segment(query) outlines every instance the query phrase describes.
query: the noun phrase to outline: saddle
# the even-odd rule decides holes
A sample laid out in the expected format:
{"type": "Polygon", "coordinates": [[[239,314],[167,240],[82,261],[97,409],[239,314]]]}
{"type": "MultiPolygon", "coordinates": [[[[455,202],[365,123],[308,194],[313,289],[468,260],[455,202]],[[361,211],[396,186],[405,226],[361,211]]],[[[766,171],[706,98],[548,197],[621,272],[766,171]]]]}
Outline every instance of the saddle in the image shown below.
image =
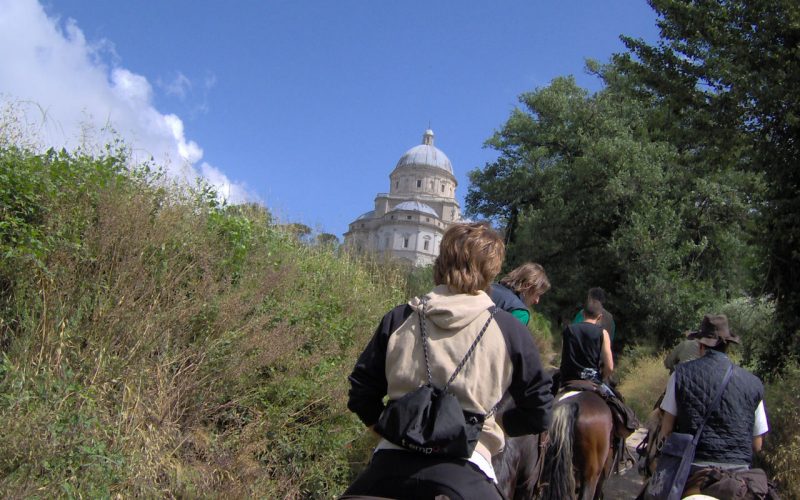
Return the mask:
{"type": "Polygon", "coordinates": [[[765,472],[761,469],[750,469],[738,471],[726,470],[714,467],[695,470],[687,482],[685,493],[708,495],[715,498],[722,498],[734,500],[780,500],[774,484],[769,482],[765,472]]]}
{"type": "Polygon", "coordinates": [[[621,395],[612,389],[608,391],[598,384],[589,380],[570,380],[562,383],[560,392],[579,391],[590,391],[600,396],[608,405],[612,413],[614,424],[614,433],[617,438],[624,439],[631,435],[640,426],[639,421],[632,409],[624,404],[624,400],[621,395]]]}

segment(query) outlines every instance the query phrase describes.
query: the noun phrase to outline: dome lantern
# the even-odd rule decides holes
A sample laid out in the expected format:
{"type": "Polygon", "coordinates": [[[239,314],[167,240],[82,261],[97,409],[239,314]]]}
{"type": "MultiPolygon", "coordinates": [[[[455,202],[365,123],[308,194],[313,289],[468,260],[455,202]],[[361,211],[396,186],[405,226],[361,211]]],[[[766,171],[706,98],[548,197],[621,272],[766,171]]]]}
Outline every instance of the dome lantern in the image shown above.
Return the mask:
{"type": "Polygon", "coordinates": [[[427,129],[424,134],[422,140],[422,144],[416,146],[405,152],[398,162],[395,168],[396,170],[405,167],[433,167],[442,169],[452,175],[453,171],[451,163],[448,157],[440,150],[434,146],[434,134],[432,130],[427,129]]]}

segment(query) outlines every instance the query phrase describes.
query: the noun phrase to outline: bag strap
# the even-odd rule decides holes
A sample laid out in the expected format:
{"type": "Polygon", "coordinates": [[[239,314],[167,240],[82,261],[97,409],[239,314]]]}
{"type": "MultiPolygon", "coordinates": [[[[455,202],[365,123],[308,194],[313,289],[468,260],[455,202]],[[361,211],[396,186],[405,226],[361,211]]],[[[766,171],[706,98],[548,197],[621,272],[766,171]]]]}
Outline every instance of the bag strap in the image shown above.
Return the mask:
{"type": "Polygon", "coordinates": [[[719,403],[732,374],[733,368],[733,363],[731,363],[728,368],[721,385],[712,403],[708,408],[701,423],[696,432],[693,439],[693,444],[696,446],[699,441],[700,436],[708,419],[709,419],[711,413],[715,410],[719,403]]]}
{"type": "MultiPolygon", "coordinates": [[[[449,386],[453,381],[461,370],[466,362],[471,356],[492,320],[496,311],[496,306],[492,306],[489,310],[490,315],[483,327],[463,358],[445,385],[442,390],[446,391],[449,386]]],[[[432,384],[432,376],[430,368],[429,359],[427,337],[424,324],[424,308],[427,303],[427,299],[423,298],[422,305],[418,310],[419,314],[420,330],[423,343],[423,349],[427,375],[429,384],[432,384]]]]}

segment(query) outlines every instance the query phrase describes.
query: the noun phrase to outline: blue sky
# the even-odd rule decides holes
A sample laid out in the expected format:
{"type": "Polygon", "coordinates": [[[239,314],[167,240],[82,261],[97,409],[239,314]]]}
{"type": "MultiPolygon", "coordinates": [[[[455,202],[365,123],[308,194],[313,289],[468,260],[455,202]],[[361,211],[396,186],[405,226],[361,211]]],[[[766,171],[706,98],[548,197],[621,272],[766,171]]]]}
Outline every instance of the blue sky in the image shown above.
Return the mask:
{"type": "Polygon", "coordinates": [[[249,199],[262,202],[284,221],[302,222],[317,230],[342,235],[352,219],[372,208],[376,193],[388,191],[388,177],[402,153],[419,142],[429,123],[436,135],[436,145],[450,157],[458,182],[457,196],[462,203],[469,183],[467,173],[496,157],[482,144],[508,117],[520,93],[544,86],[557,76],[573,74],[581,85],[595,91],[600,83],[583,71],[586,57],[604,61],[623,48],[619,34],[656,40],[655,15],[644,0],[474,1],[253,1],[217,2],[190,0],[115,2],[80,0],[0,0],[0,97],[19,106],[42,142],[73,147],[84,138],[87,122],[98,130],[109,123],[138,151],[169,163],[168,172],[177,176],[204,175],[234,201],[249,199]]]}

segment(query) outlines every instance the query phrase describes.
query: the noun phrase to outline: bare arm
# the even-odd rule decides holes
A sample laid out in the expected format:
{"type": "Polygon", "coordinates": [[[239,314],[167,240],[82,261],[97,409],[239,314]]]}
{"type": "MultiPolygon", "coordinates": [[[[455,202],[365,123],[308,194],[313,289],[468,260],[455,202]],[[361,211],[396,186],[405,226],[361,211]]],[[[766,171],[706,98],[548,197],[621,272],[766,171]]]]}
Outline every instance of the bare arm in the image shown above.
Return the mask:
{"type": "Polygon", "coordinates": [[[609,334],[607,330],[603,330],[603,335],[602,350],[601,355],[603,363],[603,371],[602,376],[605,381],[610,377],[614,370],[614,365],[611,348],[611,344],[609,334]]]}
{"type": "Polygon", "coordinates": [[[659,435],[659,441],[663,440],[668,435],[673,432],[676,416],[664,410],[661,423],[661,429],[659,435]]]}
{"type": "Polygon", "coordinates": [[[752,440],[752,447],[754,454],[756,454],[760,452],[762,448],[763,442],[763,438],[764,434],[758,436],[754,436],[752,440]]]}

